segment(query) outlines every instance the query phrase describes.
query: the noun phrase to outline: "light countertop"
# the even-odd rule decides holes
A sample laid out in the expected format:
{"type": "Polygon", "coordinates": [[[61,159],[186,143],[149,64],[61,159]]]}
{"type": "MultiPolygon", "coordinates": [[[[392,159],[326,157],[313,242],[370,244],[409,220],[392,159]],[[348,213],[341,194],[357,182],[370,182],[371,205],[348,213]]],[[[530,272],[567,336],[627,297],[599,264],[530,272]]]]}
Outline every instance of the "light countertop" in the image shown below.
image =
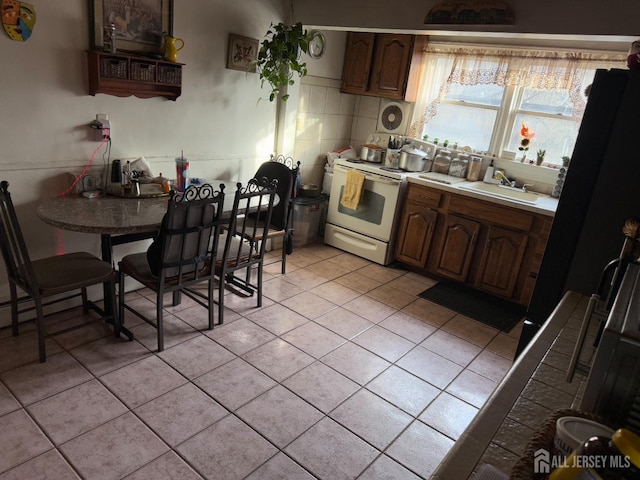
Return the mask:
{"type": "Polygon", "coordinates": [[[553,217],[558,205],[558,199],[544,194],[537,194],[538,198],[535,204],[509,199],[497,197],[466,189],[465,187],[477,182],[472,182],[466,181],[453,184],[448,184],[420,177],[420,172],[416,172],[408,175],[407,179],[409,183],[413,183],[439,189],[445,191],[478,199],[502,205],[519,209],[553,217]]]}

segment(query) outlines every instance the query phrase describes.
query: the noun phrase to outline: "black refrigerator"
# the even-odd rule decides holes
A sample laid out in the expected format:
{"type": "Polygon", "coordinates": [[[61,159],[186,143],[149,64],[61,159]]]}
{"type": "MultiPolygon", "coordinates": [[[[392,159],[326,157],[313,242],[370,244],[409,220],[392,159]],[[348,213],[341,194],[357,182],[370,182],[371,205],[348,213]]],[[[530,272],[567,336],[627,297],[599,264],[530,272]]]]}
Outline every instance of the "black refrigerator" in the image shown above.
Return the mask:
{"type": "Polygon", "coordinates": [[[622,232],[625,220],[640,217],[640,90],[640,70],[597,70],[589,96],[573,153],[531,300],[529,304],[516,354],[516,358],[548,318],[567,290],[589,295],[596,292],[604,269],[611,260],[619,257],[625,238],[622,232]]]}

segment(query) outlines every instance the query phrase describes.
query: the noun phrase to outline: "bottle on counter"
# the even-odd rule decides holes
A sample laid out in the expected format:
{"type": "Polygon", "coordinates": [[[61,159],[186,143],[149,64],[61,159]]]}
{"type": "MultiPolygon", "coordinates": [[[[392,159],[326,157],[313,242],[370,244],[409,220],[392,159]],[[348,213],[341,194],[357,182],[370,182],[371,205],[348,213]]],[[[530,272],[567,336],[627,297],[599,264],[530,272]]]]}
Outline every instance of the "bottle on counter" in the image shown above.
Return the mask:
{"type": "Polygon", "coordinates": [[[494,174],[494,163],[492,158],[490,165],[487,168],[484,175],[483,180],[484,182],[489,183],[493,183],[490,181],[492,181],[494,174]]]}
{"type": "Polygon", "coordinates": [[[482,158],[475,156],[470,156],[467,176],[467,180],[472,181],[479,181],[480,173],[482,165],[482,158]]]}
{"type": "Polygon", "coordinates": [[[124,195],[131,195],[132,190],[132,186],[131,167],[130,161],[127,161],[124,167],[122,177],[122,188],[124,195]]]}

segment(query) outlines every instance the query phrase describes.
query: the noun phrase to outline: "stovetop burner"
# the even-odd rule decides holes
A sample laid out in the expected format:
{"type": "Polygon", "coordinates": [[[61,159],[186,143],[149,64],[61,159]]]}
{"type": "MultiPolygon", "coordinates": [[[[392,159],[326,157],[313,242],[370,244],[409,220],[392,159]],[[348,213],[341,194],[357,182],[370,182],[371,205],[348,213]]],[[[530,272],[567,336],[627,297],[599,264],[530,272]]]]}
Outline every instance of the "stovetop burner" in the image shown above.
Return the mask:
{"type": "Polygon", "coordinates": [[[405,171],[398,168],[390,167],[380,167],[381,170],[398,173],[402,173],[405,171]]]}
{"type": "Polygon", "coordinates": [[[358,159],[346,159],[347,162],[354,163],[362,164],[366,163],[365,161],[358,159]]]}

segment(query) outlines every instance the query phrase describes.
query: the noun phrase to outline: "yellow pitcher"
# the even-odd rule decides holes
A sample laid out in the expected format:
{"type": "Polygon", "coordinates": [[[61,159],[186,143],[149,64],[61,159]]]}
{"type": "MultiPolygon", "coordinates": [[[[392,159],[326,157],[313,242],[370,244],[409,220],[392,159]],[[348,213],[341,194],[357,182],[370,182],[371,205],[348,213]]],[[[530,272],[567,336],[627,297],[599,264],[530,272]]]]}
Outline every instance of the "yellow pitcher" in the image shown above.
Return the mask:
{"type": "Polygon", "coordinates": [[[165,59],[173,62],[177,62],[178,53],[184,46],[184,41],[180,38],[176,38],[166,35],[164,37],[163,54],[165,59]]]}

